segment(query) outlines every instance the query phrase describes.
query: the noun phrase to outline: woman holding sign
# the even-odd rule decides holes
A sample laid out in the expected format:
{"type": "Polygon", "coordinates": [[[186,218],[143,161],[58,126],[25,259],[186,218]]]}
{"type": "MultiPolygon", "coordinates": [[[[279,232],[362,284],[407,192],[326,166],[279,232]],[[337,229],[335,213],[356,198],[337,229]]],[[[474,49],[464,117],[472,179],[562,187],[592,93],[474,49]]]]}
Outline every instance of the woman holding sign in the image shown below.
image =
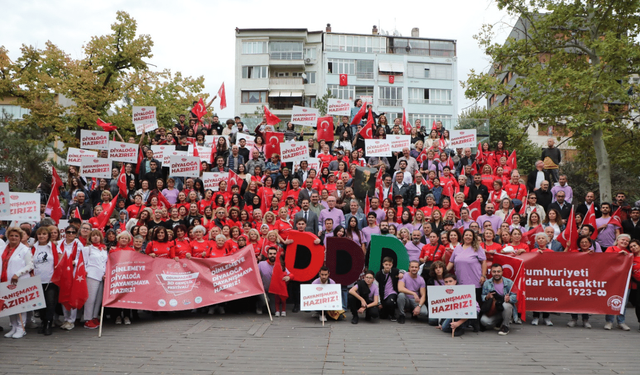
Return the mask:
{"type": "MultiPolygon", "coordinates": [[[[0,259],[0,282],[10,282],[14,286],[18,284],[18,280],[23,278],[30,277],[30,273],[34,268],[31,251],[28,247],[21,243],[21,237],[25,234],[23,230],[17,227],[11,227],[6,230],[5,237],[9,240],[0,259]]],[[[24,337],[26,334],[24,327],[26,320],[26,311],[25,313],[10,315],[10,321],[12,328],[5,336],[7,338],[14,338],[18,339],[24,337]]]]}
{"type": "Polygon", "coordinates": [[[462,243],[455,248],[447,265],[448,272],[455,266],[456,275],[461,285],[474,285],[476,289],[476,300],[481,301],[482,285],[486,279],[486,257],[484,249],[479,246],[476,234],[472,230],[468,229],[463,232],[462,239],[462,243]]]}

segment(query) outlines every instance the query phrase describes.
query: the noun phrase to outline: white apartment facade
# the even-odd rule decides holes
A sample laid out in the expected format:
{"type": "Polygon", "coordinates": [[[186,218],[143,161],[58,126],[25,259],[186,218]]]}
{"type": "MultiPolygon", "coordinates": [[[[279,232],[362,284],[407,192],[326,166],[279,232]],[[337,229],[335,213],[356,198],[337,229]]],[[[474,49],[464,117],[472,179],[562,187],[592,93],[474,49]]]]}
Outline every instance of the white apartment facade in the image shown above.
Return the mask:
{"type": "Polygon", "coordinates": [[[411,123],[420,118],[424,126],[430,127],[432,122],[439,120],[448,128],[452,128],[457,114],[457,71],[456,40],[419,38],[418,29],[413,29],[411,38],[395,35],[380,35],[375,25],[370,34],[333,33],[329,24],[325,31],[310,32],[305,29],[236,29],[235,100],[236,113],[241,116],[254,113],[258,107],[265,105],[285,122],[289,118],[293,104],[314,107],[318,97],[322,97],[329,89],[335,98],[353,100],[360,98],[367,102],[373,102],[374,111],[379,114],[385,112],[390,123],[397,117],[401,117],[404,107],[411,123]],[[348,81],[346,86],[340,86],[340,74],[347,74],[348,81]]]}

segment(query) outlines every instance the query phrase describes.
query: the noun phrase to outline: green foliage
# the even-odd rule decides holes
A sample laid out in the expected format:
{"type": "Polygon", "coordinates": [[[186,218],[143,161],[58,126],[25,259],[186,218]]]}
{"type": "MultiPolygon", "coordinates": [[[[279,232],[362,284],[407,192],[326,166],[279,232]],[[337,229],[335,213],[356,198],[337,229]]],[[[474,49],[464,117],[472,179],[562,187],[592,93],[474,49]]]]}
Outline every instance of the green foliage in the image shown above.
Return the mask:
{"type": "Polygon", "coordinates": [[[315,108],[319,110],[321,116],[325,116],[327,112],[328,104],[328,99],[332,98],[336,98],[335,97],[331,92],[331,90],[327,89],[327,91],[323,96],[316,99],[315,108]]]}
{"type": "Polygon", "coordinates": [[[509,151],[516,150],[519,171],[521,175],[525,175],[534,169],[536,160],[540,160],[542,149],[531,142],[528,136],[526,127],[521,127],[515,118],[501,115],[498,111],[475,107],[462,112],[459,118],[460,125],[455,128],[463,129],[476,128],[484,126],[485,121],[489,120],[489,143],[490,149],[495,149],[497,145],[498,141],[502,140],[505,146],[509,151]]]}
{"type": "MultiPolygon", "coordinates": [[[[586,193],[591,191],[598,196],[600,192],[597,177],[591,171],[592,164],[586,159],[578,158],[571,162],[564,163],[561,169],[561,173],[566,174],[570,186],[572,187],[574,196],[574,202],[580,202],[584,200],[586,193]]],[[[638,178],[638,174],[629,173],[627,169],[613,162],[611,174],[614,185],[613,190],[614,194],[619,191],[625,192],[628,202],[634,202],[640,199],[640,182],[638,178]]]]}

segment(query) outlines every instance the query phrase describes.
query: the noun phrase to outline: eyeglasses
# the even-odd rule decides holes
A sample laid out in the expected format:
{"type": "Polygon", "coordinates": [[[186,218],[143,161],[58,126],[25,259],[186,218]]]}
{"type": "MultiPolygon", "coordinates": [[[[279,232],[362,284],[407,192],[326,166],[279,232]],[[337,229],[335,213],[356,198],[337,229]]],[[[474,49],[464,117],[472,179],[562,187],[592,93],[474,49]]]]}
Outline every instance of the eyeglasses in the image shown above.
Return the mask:
{"type": "Polygon", "coordinates": [[[75,234],[78,232],[74,231],[67,231],[64,233],[69,234],[75,234]]]}

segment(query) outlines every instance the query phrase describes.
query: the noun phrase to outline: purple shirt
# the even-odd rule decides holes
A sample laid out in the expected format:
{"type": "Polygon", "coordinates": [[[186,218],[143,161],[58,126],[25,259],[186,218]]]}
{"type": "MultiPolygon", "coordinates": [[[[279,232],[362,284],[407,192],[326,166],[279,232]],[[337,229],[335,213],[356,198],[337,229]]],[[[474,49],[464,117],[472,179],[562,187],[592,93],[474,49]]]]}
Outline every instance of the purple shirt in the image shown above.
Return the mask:
{"type": "Polygon", "coordinates": [[[417,245],[413,245],[415,244],[411,241],[405,245],[409,259],[409,261],[419,261],[419,256],[421,252],[422,247],[426,245],[424,243],[420,243],[417,245]]]}
{"type": "Polygon", "coordinates": [[[368,244],[369,243],[371,239],[371,235],[376,234],[380,234],[380,230],[379,227],[374,227],[372,228],[368,226],[363,228],[361,232],[363,233],[363,241],[368,244]]]}
{"type": "MultiPolygon", "coordinates": [[[[378,287],[374,281],[369,287],[370,291],[369,295],[369,299],[373,302],[374,299],[377,294],[378,296],[378,287]]],[[[355,289],[358,290],[358,285],[355,285],[355,289]]]]}
{"type": "Polygon", "coordinates": [[[259,262],[258,267],[260,271],[264,288],[264,289],[268,291],[272,277],[274,265],[269,264],[268,261],[264,260],[264,261],[259,262]]]}
{"type": "Polygon", "coordinates": [[[503,282],[497,283],[496,284],[494,280],[494,288],[495,292],[499,294],[500,295],[504,296],[504,284],[503,282]]]}
{"type": "Polygon", "coordinates": [[[358,245],[362,245],[363,242],[365,238],[361,231],[360,236],[354,231],[352,233],[352,237],[353,241],[357,243],[358,245]]]}
{"type": "Polygon", "coordinates": [[[387,279],[386,283],[384,286],[384,293],[383,298],[386,298],[390,296],[390,295],[397,294],[395,290],[393,288],[393,283],[392,278],[389,274],[386,274],[385,275],[383,270],[383,274],[385,278],[389,275],[387,279]]]}
{"type": "Polygon", "coordinates": [[[339,209],[334,207],[333,209],[325,209],[321,211],[318,221],[321,228],[324,229],[325,220],[330,217],[333,221],[333,227],[335,228],[340,225],[345,226],[345,219],[343,211],[339,209]]]}
{"type": "Polygon", "coordinates": [[[406,228],[409,232],[411,234],[414,228],[413,229],[413,224],[409,223],[405,224],[398,224],[397,223],[396,228],[398,231],[403,228],[406,228]]]}
{"type": "Polygon", "coordinates": [[[479,216],[477,222],[479,223],[481,228],[483,228],[483,224],[487,221],[491,222],[493,230],[497,233],[499,228],[503,221],[504,220],[495,214],[491,216],[485,215],[483,215],[479,216]]]}
{"type": "MultiPolygon", "coordinates": [[[[410,274],[406,273],[402,280],[405,284],[405,288],[416,293],[420,296],[420,288],[424,288],[426,287],[424,279],[418,275],[416,278],[412,278],[410,274]]],[[[414,295],[407,294],[406,297],[410,299],[414,299],[414,295]]]]}
{"type": "MultiPolygon", "coordinates": [[[[320,279],[319,277],[313,281],[312,284],[322,284],[320,279]]],[[[324,285],[329,284],[335,284],[335,281],[330,278],[326,284],[324,285]]]]}
{"type": "Polygon", "coordinates": [[[555,195],[556,197],[557,192],[561,191],[565,192],[565,199],[568,203],[572,203],[573,193],[572,188],[568,185],[563,186],[557,185],[558,186],[554,186],[551,190],[552,196],[553,194],[552,203],[556,201],[555,195]]]}
{"type": "Polygon", "coordinates": [[[608,247],[613,246],[615,240],[615,236],[616,226],[612,225],[613,224],[608,224],[612,217],[606,218],[602,217],[596,219],[596,226],[600,227],[607,224],[606,228],[603,230],[598,232],[598,235],[596,241],[601,247],[608,247]]]}
{"type": "Polygon", "coordinates": [[[465,285],[473,285],[477,288],[481,288],[480,279],[482,275],[482,261],[486,260],[485,250],[481,246],[476,252],[471,246],[464,248],[459,244],[454,250],[449,261],[454,263],[456,276],[458,277],[458,284],[465,285]]]}
{"type": "MultiPolygon", "coordinates": [[[[327,239],[331,237],[334,237],[333,232],[334,231],[329,231],[331,232],[326,232],[324,238],[323,244],[324,244],[326,250],[327,244],[327,239]]],[[[325,253],[325,259],[326,257],[326,251],[325,253]]]]}
{"type": "MultiPolygon", "coordinates": [[[[382,222],[385,217],[385,212],[381,208],[377,208],[379,209],[369,211],[372,212],[376,213],[376,220],[378,224],[378,225],[382,222]]],[[[369,214],[367,213],[365,213],[365,216],[369,214]]]]}
{"type": "Polygon", "coordinates": [[[170,189],[163,189],[162,193],[171,205],[175,205],[176,204],[179,193],[178,189],[173,188],[175,189],[168,190],[170,189]]]}
{"type": "Polygon", "coordinates": [[[464,221],[461,219],[457,221],[454,227],[456,229],[461,228],[465,229],[469,229],[470,224],[473,223],[473,220],[464,221]]]}

